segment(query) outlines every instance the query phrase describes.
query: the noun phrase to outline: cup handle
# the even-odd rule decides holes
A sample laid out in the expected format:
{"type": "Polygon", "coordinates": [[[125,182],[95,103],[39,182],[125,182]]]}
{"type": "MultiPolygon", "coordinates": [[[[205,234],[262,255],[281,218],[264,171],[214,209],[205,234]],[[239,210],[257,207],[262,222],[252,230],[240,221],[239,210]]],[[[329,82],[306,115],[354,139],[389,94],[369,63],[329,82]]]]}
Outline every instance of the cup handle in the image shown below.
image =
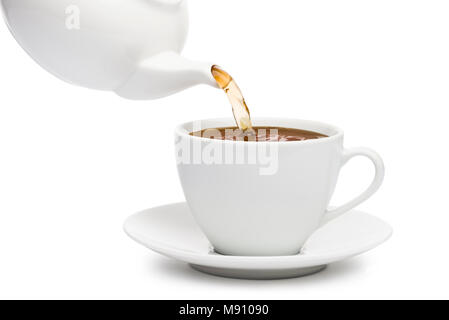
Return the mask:
{"type": "Polygon", "coordinates": [[[375,175],[373,181],[369,187],[360,195],[354,199],[341,206],[331,210],[327,210],[327,211],[323,218],[322,225],[326,224],[331,221],[339,217],[368,199],[379,189],[383,182],[385,173],[385,169],[383,161],[381,157],[374,151],[369,148],[356,148],[348,149],[343,152],[343,156],[342,167],[351,159],[358,156],[363,156],[369,158],[373,163],[375,167],[375,175]]]}

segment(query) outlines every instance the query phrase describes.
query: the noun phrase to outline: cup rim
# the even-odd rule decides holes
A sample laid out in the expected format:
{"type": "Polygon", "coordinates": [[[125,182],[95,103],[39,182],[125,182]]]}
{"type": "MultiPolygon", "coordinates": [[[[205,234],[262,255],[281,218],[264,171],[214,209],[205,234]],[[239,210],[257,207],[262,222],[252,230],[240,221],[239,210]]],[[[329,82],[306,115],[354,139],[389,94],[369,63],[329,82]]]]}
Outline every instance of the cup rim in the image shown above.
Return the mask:
{"type": "MultiPolygon", "coordinates": [[[[306,141],[266,141],[262,142],[252,141],[242,141],[222,140],[212,139],[189,135],[192,132],[185,127],[191,126],[196,122],[229,122],[235,124],[234,118],[228,118],[224,117],[222,118],[213,118],[189,121],[178,125],[175,129],[175,134],[179,136],[188,138],[194,141],[206,141],[227,144],[225,143],[240,144],[242,143],[246,145],[251,144],[274,143],[282,145],[286,144],[291,145],[300,144],[300,145],[321,143],[334,141],[343,137],[344,131],[338,127],[321,121],[307,120],[294,118],[278,117],[256,117],[251,120],[257,124],[259,122],[271,121],[276,122],[300,122],[312,127],[314,126],[324,128],[334,132],[334,133],[325,138],[305,140],[306,141]]],[[[310,130],[317,132],[324,134],[319,130],[310,130]]],[[[201,129],[208,129],[207,126],[201,129]]],[[[303,129],[305,128],[298,127],[297,129],[303,129]]],[[[276,123],[271,125],[276,126],[276,123]]],[[[294,125],[293,128],[297,128],[294,125]]]]}

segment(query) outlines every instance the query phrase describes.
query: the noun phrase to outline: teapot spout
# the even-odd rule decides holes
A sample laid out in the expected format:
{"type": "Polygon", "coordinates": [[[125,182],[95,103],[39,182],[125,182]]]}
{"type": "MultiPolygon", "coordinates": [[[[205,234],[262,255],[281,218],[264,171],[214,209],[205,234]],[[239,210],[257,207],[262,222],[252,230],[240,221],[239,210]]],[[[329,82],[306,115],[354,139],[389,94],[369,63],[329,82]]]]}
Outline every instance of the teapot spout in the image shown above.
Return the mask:
{"type": "Polygon", "coordinates": [[[125,98],[135,100],[147,100],[156,99],[171,95],[178,92],[199,84],[205,84],[219,88],[211,72],[212,64],[193,61],[186,59],[177,53],[169,51],[161,53],[140,62],[132,74],[126,80],[122,85],[115,90],[118,95],[125,98]]]}

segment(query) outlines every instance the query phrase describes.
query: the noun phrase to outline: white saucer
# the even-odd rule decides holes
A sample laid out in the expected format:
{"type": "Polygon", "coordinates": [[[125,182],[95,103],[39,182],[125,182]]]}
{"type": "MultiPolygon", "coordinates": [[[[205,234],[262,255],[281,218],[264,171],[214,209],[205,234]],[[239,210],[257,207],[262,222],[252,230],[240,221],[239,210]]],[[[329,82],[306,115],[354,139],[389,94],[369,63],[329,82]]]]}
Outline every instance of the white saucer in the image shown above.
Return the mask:
{"type": "Polygon", "coordinates": [[[321,271],[329,264],[358,255],[374,248],[389,239],[392,234],[392,229],[388,224],[377,218],[368,214],[355,210],[328,224],[315,232],[307,242],[300,254],[291,256],[263,257],[227,256],[216,254],[209,242],[195,222],[186,203],[178,203],[150,209],[135,214],[127,219],[124,225],[124,230],[131,238],[148,248],[161,254],[189,264],[195,269],[210,274],[227,277],[249,279],[277,279],[304,276],[321,271]]]}

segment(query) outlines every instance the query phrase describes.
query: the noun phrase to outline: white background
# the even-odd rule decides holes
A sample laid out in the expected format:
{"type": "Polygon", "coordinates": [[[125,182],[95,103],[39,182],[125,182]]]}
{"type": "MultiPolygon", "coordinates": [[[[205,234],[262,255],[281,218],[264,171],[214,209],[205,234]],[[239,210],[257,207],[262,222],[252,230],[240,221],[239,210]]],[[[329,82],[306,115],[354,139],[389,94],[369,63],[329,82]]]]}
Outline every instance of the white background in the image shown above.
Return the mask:
{"type": "MultiPolygon", "coordinates": [[[[266,282],[223,279],[197,273],[188,267],[151,252],[128,239],[122,230],[122,223],[128,215],[146,208],[182,201],[183,196],[175,168],[172,130],[178,123],[200,118],[232,116],[225,95],[209,87],[200,86],[162,100],[143,102],[126,101],[112,94],[71,86],[53,77],[35,64],[17,44],[3,23],[0,27],[0,298],[143,298],[162,299],[231,298],[235,299],[394,298],[449,298],[448,209],[449,153],[448,149],[449,67],[449,3],[445,1],[384,0],[294,1],[190,0],[191,27],[185,53],[188,57],[220,64],[231,72],[244,90],[253,116],[281,116],[320,120],[335,124],[346,129],[346,146],[367,146],[376,149],[384,158],[387,168],[385,184],[377,194],[359,208],[389,221],[395,229],[394,237],[382,246],[360,257],[333,265],[321,274],[299,279],[266,282]]],[[[371,179],[372,169],[368,160],[355,160],[343,171],[334,202],[339,204],[358,193],[371,179]]]]}

